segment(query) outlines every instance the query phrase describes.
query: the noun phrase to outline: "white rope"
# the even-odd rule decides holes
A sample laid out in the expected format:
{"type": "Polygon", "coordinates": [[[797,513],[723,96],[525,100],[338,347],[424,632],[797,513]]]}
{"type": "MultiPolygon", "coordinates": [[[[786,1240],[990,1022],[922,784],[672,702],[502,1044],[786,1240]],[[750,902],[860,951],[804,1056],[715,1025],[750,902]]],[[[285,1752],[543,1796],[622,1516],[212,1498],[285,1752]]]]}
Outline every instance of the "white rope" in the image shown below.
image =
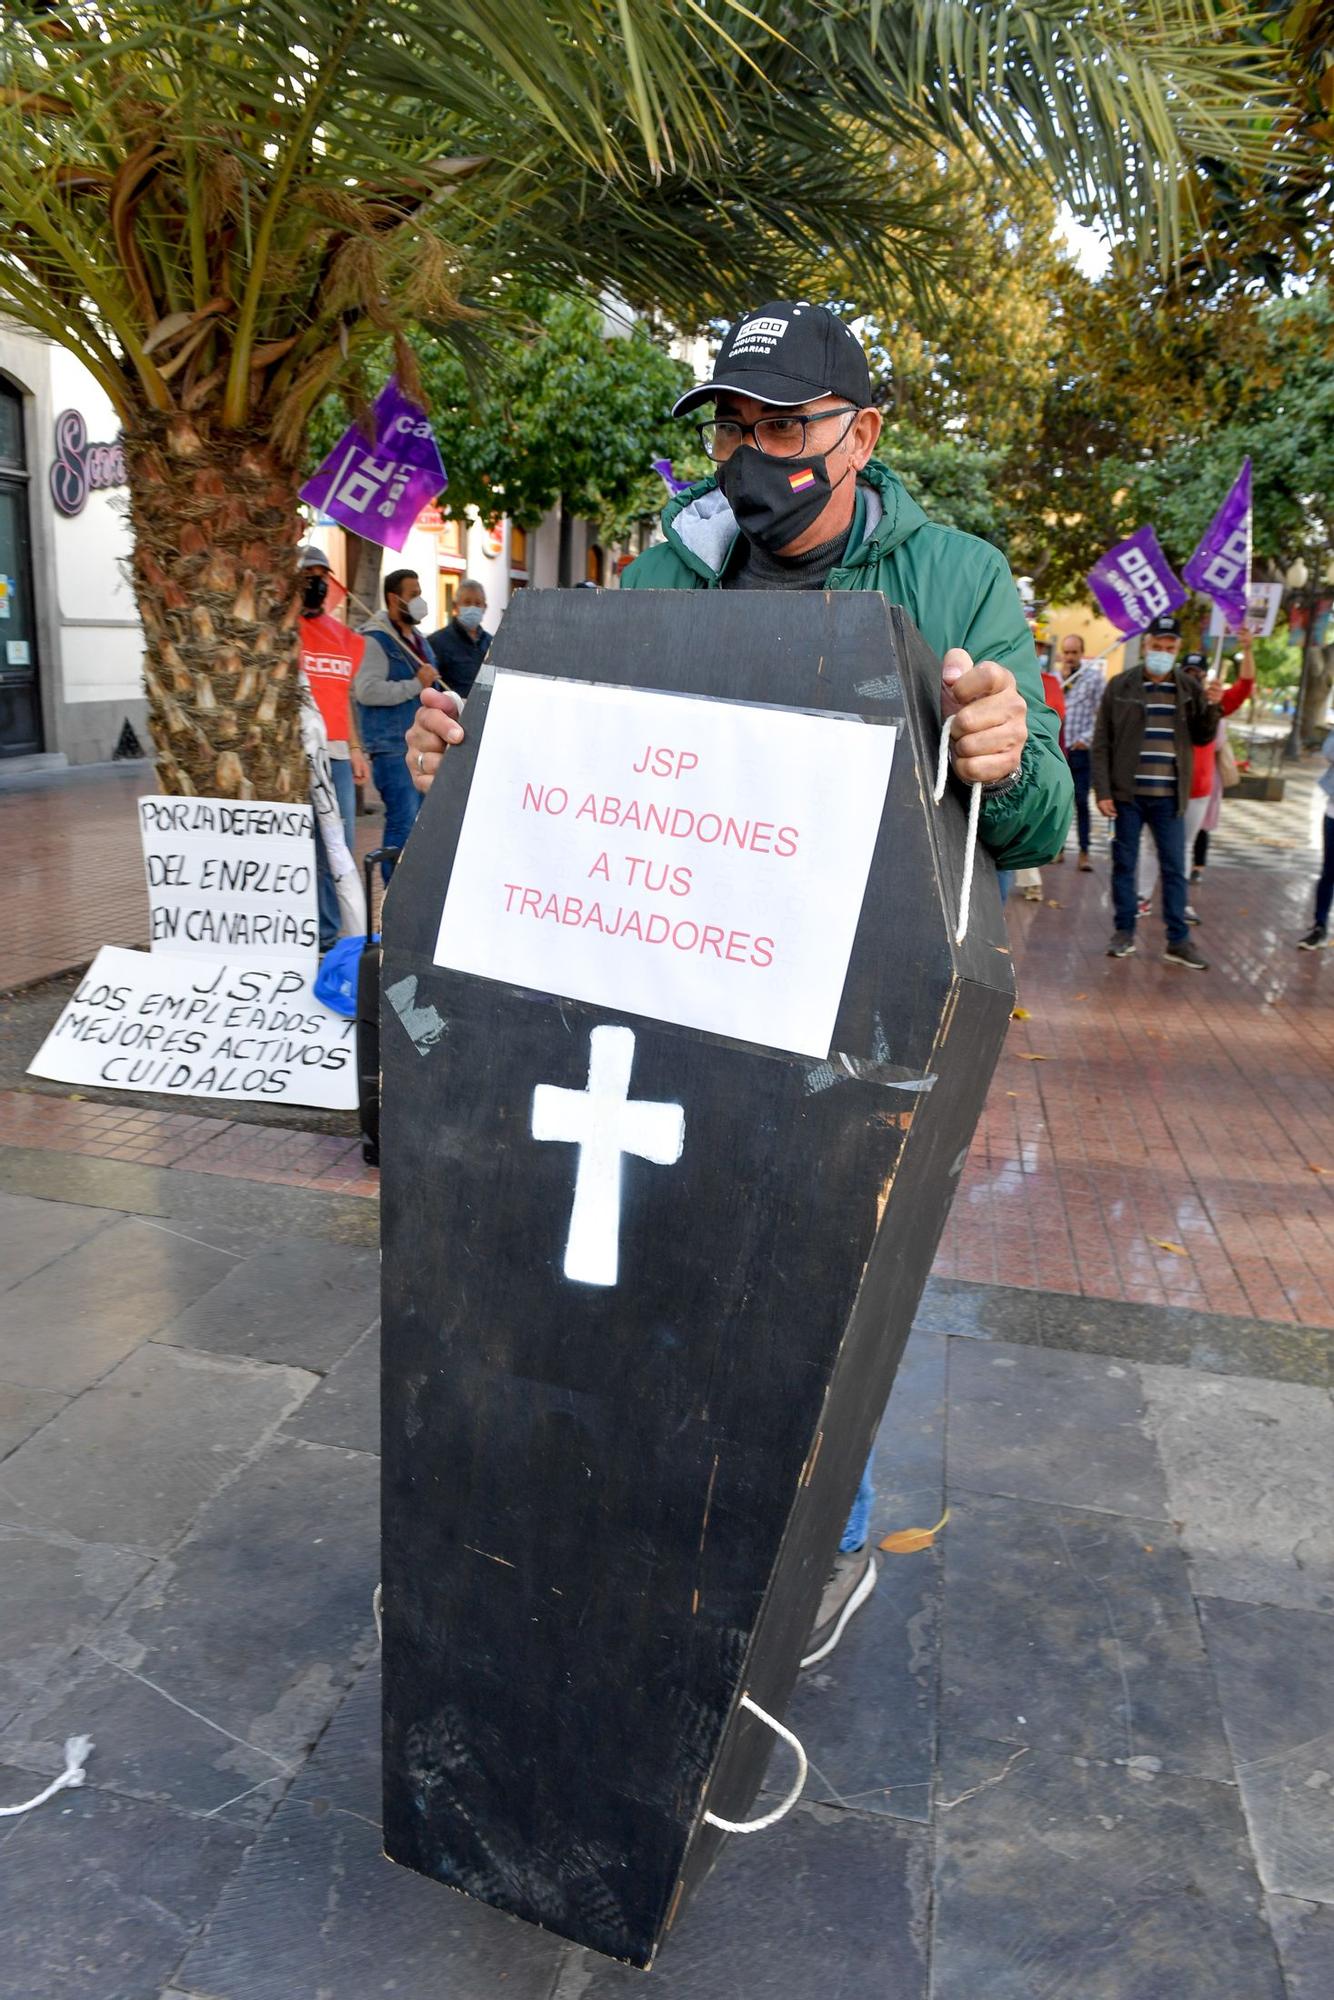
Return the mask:
{"type": "Polygon", "coordinates": [[[66,1762],[64,1771],[43,1790],[24,1803],[0,1807],[0,1816],[16,1816],[27,1812],[42,1804],[64,1788],[82,1786],[86,1778],[84,1766],[94,1746],[92,1737],[87,1736],[74,1736],[67,1739],[64,1746],[66,1762]]]}
{"type": "MultiPolygon", "coordinates": [[[[963,871],[960,888],[959,917],[954,936],[954,943],[962,944],[967,933],[983,785],[977,781],[971,785],[963,871]]],[[[933,801],[938,804],[943,800],[949,769],[951,731],[948,719],[942,730],[933,801]]]]}
{"type": "Polygon", "coordinates": [[[798,1762],[798,1773],[794,1786],[778,1807],[757,1819],[745,1822],[730,1822],[706,1810],[704,1817],[705,1822],[725,1832],[743,1834],[753,1833],[768,1829],[784,1817],[798,1801],[804,1788],[808,1772],[808,1761],[802,1745],[795,1735],[753,1701],[747,1693],[742,1695],[740,1706],[749,1710],[794,1751],[798,1762]]]}

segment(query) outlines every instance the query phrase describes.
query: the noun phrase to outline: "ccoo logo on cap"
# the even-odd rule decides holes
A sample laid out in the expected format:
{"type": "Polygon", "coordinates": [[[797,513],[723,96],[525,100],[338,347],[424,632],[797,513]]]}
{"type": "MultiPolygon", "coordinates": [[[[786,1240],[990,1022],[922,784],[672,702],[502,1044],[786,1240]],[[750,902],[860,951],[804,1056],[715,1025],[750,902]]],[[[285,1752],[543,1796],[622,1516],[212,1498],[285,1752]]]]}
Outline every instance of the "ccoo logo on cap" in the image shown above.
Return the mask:
{"type": "Polygon", "coordinates": [[[828,393],[838,395],[861,408],[871,403],[871,377],[865,353],[853,329],[827,308],[807,302],[778,300],[766,303],[734,322],[725,335],[710,379],[689,390],[676,402],[672,414],[679,417],[728,390],[771,405],[790,408],[828,393]]]}

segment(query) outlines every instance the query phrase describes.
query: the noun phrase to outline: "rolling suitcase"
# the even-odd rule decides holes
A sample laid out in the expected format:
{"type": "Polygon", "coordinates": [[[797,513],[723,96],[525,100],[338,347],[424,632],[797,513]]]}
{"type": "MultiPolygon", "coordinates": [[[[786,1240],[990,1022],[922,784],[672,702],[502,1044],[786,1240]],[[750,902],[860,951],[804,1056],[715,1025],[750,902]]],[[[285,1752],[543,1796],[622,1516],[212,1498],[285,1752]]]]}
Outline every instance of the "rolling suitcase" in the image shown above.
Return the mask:
{"type": "Polygon", "coordinates": [[[359,1119],[362,1135],[362,1152],[365,1163],[379,1166],[380,1090],[380,1026],[379,1011],[382,950],[374,919],[375,864],[385,860],[397,861],[400,849],[385,847],[368,852],[364,862],[367,917],[367,939],[358,967],[355,1037],[359,1119]]]}

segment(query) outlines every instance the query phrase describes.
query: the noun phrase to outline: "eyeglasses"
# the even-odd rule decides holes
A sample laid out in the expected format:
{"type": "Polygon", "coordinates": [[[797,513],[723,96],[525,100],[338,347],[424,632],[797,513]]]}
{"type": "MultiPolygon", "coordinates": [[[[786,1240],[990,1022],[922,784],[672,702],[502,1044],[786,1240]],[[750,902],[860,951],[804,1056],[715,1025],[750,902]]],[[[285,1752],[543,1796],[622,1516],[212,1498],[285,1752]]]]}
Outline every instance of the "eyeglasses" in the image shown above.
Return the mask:
{"type": "Polygon", "coordinates": [[[751,426],[732,419],[719,419],[700,423],[696,427],[706,454],[714,462],[726,462],[746,437],[750,437],[762,455],[775,458],[801,457],[806,452],[808,427],[845,414],[850,419],[831,448],[842,442],[859,412],[858,406],[843,405],[800,416],[785,415],[760,418],[751,426]]]}

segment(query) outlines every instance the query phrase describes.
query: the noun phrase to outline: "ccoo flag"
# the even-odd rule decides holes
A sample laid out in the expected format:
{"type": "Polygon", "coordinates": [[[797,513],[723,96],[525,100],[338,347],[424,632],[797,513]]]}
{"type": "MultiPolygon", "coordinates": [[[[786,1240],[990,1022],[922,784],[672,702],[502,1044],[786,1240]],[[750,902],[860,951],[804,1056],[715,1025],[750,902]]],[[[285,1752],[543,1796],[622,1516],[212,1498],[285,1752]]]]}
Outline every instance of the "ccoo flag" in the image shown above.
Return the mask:
{"type": "Polygon", "coordinates": [[[374,436],[369,440],[356,424],[349,427],[327,458],[300,490],[300,497],[329,517],[370,541],[400,551],[421,509],[443,491],[449,482],[431,425],[424,411],[403,393],[394,377],[381,390],[372,409],[374,436]]]}
{"type": "Polygon", "coordinates": [[[1182,573],[1187,583],[1212,598],[1232,629],[1240,628],[1246,620],[1252,539],[1252,460],[1247,456],[1233,485],[1182,573]]]}
{"type": "Polygon", "coordinates": [[[1145,631],[1153,618],[1185,603],[1188,593],[1167,562],[1152,526],[1144,527],[1106,552],[1096,563],[1087,580],[1105,615],[1125,637],[1145,631]]]}

